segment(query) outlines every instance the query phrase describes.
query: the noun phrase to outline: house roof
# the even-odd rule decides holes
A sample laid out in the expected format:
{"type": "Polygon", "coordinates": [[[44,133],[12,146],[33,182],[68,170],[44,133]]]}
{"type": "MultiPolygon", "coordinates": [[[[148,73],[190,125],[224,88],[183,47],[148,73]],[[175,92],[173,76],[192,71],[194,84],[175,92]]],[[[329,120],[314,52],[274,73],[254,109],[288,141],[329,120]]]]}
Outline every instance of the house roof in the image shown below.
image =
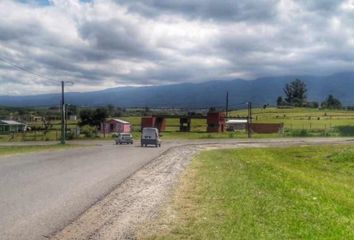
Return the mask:
{"type": "Polygon", "coordinates": [[[0,120],[0,124],[13,125],[26,125],[24,123],[16,122],[18,121],[8,120],[0,120]]]}
{"type": "Polygon", "coordinates": [[[111,120],[124,124],[131,124],[129,122],[119,119],[111,119],[111,120]]]}
{"type": "Polygon", "coordinates": [[[247,119],[231,119],[225,122],[228,124],[232,124],[241,123],[247,123],[247,119]]]}

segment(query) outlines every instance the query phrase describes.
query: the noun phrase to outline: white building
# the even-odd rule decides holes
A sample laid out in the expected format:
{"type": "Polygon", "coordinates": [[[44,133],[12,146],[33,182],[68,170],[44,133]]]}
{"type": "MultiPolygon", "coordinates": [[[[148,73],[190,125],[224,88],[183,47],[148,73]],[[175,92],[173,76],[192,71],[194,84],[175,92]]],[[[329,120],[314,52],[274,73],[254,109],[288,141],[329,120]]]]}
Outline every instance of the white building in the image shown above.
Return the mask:
{"type": "Polygon", "coordinates": [[[247,121],[248,123],[247,119],[231,119],[226,121],[226,127],[228,131],[234,131],[241,130],[245,130],[247,126],[247,121]]]}

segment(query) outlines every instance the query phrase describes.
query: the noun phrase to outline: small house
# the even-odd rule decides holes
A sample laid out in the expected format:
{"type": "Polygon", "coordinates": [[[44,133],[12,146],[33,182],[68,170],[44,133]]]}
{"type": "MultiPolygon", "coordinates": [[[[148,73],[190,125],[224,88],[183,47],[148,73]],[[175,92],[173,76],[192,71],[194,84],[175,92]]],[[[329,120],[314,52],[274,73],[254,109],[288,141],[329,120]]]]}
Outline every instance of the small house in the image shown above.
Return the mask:
{"type": "Polygon", "coordinates": [[[109,119],[102,123],[101,124],[101,132],[105,134],[114,133],[127,133],[131,132],[131,125],[129,122],[119,119],[109,119]]]}
{"type": "Polygon", "coordinates": [[[0,133],[11,133],[22,132],[26,131],[27,126],[26,124],[11,120],[0,120],[0,133]]]}

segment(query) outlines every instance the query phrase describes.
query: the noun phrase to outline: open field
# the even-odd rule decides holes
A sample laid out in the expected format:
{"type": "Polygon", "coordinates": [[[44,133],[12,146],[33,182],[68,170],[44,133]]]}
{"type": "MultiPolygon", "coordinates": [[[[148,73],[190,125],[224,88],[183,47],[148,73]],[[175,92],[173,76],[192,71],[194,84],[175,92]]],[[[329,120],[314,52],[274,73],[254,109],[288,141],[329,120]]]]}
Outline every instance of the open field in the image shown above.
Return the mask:
{"type": "Polygon", "coordinates": [[[221,150],[205,151],[195,158],[180,183],[171,202],[162,213],[162,217],[153,225],[148,234],[144,233],[142,239],[317,239],[354,239],[354,233],[354,159],[353,144],[344,146],[315,146],[309,147],[265,148],[230,150],[221,150]]]}
{"type": "MultiPolygon", "coordinates": [[[[257,108],[253,110],[253,122],[260,123],[284,123],[284,134],[253,134],[255,138],[279,137],[286,136],[300,137],[313,136],[321,137],[326,136],[354,136],[354,111],[340,110],[323,110],[304,108],[293,108],[289,109],[267,108],[265,109],[257,108]]],[[[247,134],[244,132],[206,133],[206,119],[192,119],[192,132],[179,132],[179,119],[175,118],[171,118],[167,120],[167,126],[166,131],[162,133],[164,139],[207,139],[246,138],[247,134]]],[[[9,135],[0,135],[0,141],[6,142],[17,141],[44,141],[59,140],[60,136],[60,121],[52,122],[53,126],[45,135],[43,131],[32,131],[24,134],[20,133],[9,135]]],[[[141,117],[135,116],[120,118],[129,122],[133,125],[133,135],[136,140],[140,138],[140,125],[141,117]]],[[[102,134],[94,135],[90,137],[85,136],[84,131],[81,130],[80,139],[89,139],[96,138],[109,140],[113,138],[108,133],[104,139],[102,134]]],[[[247,110],[230,111],[229,117],[247,117],[247,110]]],[[[77,121],[70,121],[68,124],[68,129],[73,129],[77,127],[77,121]]],[[[28,124],[33,127],[41,127],[41,123],[37,122],[28,124]]]]}

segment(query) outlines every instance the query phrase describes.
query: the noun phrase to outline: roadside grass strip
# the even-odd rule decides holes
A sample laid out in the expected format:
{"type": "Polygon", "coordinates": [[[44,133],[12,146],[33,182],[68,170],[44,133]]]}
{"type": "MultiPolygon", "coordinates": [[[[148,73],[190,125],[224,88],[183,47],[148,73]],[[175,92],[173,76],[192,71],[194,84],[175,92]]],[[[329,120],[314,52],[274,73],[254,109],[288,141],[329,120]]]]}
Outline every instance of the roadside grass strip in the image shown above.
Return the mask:
{"type": "Polygon", "coordinates": [[[288,148],[221,150],[204,151],[195,158],[179,184],[171,202],[163,212],[161,217],[142,238],[153,239],[354,239],[354,153],[353,146],[316,146],[314,147],[294,147],[288,148]]]}
{"type": "Polygon", "coordinates": [[[23,154],[41,152],[50,151],[54,151],[63,150],[79,146],[81,145],[67,144],[63,145],[59,144],[54,144],[56,145],[39,145],[19,146],[0,146],[0,157],[8,156],[12,155],[23,154]]]}

